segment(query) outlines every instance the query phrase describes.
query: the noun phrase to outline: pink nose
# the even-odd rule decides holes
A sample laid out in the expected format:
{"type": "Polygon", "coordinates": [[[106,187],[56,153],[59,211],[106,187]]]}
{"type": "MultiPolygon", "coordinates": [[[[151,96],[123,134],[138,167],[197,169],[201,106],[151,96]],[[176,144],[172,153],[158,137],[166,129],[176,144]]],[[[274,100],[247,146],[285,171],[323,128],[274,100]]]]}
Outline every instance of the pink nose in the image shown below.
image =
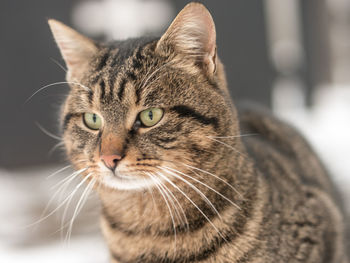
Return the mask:
{"type": "Polygon", "coordinates": [[[122,159],[123,158],[119,155],[103,155],[100,157],[102,161],[103,161],[107,168],[112,169],[110,170],[114,170],[116,168],[117,164],[118,161],[122,159]]]}

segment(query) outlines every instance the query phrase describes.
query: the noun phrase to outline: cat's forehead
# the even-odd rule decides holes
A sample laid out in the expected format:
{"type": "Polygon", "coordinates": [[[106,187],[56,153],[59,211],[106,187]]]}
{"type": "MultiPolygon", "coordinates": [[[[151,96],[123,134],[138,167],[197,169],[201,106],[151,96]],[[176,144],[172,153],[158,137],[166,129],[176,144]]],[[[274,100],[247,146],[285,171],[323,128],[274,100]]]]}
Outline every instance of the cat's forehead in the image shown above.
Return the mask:
{"type": "Polygon", "coordinates": [[[85,77],[86,84],[90,87],[94,93],[99,93],[101,101],[106,103],[108,102],[115,101],[122,102],[127,92],[128,86],[137,84],[140,85],[141,81],[145,76],[145,72],[150,61],[154,60],[154,48],[158,38],[150,37],[143,37],[141,38],[137,38],[111,42],[100,46],[100,50],[93,60],[89,71],[85,77]]]}
{"type": "Polygon", "coordinates": [[[142,37],[138,38],[132,38],[121,41],[114,41],[106,44],[108,52],[103,54],[104,56],[108,56],[111,61],[113,61],[113,66],[123,66],[128,59],[134,55],[138,55],[137,59],[143,59],[140,56],[142,52],[144,56],[146,54],[143,51],[150,49],[150,44],[155,43],[158,38],[154,37],[142,37]]]}
{"type": "Polygon", "coordinates": [[[87,77],[90,86],[95,86],[104,79],[105,83],[109,88],[113,87],[117,84],[118,80],[125,77],[129,80],[134,81],[142,77],[141,75],[147,61],[154,59],[154,50],[157,40],[157,38],[143,37],[141,38],[129,39],[122,41],[115,41],[101,46],[100,50],[92,62],[90,70],[87,77]]]}
{"type": "Polygon", "coordinates": [[[108,69],[110,74],[117,73],[127,66],[132,67],[129,63],[130,59],[138,60],[142,60],[148,57],[152,50],[155,45],[157,38],[153,37],[142,37],[138,38],[133,38],[121,41],[115,41],[111,42],[101,45],[100,50],[96,55],[92,64],[91,71],[100,74],[105,70],[108,69]],[[116,72],[113,72],[112,69],[115,69],[116,72]]]}

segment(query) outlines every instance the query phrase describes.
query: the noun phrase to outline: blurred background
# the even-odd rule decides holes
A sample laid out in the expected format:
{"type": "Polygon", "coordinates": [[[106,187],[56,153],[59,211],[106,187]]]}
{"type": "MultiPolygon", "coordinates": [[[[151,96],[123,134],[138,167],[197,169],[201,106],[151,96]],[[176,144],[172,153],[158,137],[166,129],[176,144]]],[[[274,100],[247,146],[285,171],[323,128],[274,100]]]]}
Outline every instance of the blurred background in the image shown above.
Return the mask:
{"type": "MultiPolygon", "coordinates": [[[[100,40],[122,39],[143,35],[161,35],[175,16],[190,1],[180,0],[70,0],[51,1],[43,0],[22,1],[1,0],[0,5],[0,117],[0,262],[85,262],[108,262],[108,254],[98,229],[99,203],[92,194],[74,224],[71,239],[66,240],[67,226],[79,199],[79,192],[73,197],[67,209],[61,204],[69,195],[60,192],[70,193],[78,182],[58,183],[72,173],[59,146],[58,111],[68,89],[67,85],[58,83],[65,80],[64,64],[47,25],[47,18],[55,18],[73,27],[92,38],[100,40]],[[45,219],[34,224],[40,218],[51,197],[54,197],[44,215],[51,215],[45,219]],[[53,83],[58,84],[42,88],[53,83]]],[[[225,66],[232,98],[236,101],[251,100],[269,107],[277,114],[300,129],[323,159],[343,194],[348,211],[350,198],[350,167],[347,162],[350,154],[350,0],[239,0],[221,1],[207,0],[202,2],[210,11],[216,24],[218,53],[225,66]]]]}

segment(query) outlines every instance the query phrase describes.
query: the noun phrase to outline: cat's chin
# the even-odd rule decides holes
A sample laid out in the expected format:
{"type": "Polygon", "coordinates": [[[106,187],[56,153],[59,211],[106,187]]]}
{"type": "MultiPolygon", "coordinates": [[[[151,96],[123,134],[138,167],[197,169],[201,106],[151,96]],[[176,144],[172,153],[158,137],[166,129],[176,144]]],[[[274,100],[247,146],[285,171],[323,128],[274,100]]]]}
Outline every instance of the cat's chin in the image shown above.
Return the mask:
{"type": "Polygon", "coordinates": [[[110,174],[111,175],[104,175],[102,179],[102,183],[106,186],[113,189],[122,190],[142,190],[146,188],[149,188],[155,185],[154,181],[149,178],[145,178],[133,176],[127,177],[122,175],[118,175],[118,174],[114,175],[110,174]]]}

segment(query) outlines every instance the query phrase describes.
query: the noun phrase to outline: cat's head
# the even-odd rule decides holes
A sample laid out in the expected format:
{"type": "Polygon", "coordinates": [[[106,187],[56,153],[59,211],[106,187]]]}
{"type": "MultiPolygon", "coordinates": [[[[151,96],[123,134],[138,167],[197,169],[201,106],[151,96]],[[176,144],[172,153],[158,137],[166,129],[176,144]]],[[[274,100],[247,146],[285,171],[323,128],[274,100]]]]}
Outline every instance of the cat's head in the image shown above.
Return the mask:
{"type": "Polygon", "coordinates": [[[237,135],[238,129],[226,86],[223,67],[217,57],[215,27],[211,15],[202,4],[193,3],[186,6],[179,14],[164,34],[159,38],[146,38],[132,39],[106,44],[99,44],[94,42],[59,22],[52,20],[48,22],[68,68],[66,81],[70,82],[71,89],[62,111],[63,138],[68,156],[72,163],[86,175],[97,180],[107,187],[124,190],[141,189],[162,182],[178,180],[182,173],[205,170],[211,172],[216,170],[219,162],[226,162],[225,156],[233,150],[217,141],[218,136],[237,135]]]}

